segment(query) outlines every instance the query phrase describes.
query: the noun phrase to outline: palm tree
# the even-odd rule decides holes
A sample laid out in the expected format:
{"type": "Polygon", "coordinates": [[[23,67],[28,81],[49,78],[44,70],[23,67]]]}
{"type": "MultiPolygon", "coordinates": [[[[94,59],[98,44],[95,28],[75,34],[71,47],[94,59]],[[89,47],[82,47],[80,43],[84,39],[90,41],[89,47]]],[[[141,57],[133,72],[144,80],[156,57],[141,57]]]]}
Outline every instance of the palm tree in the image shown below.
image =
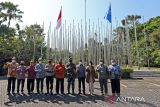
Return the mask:
{"type": "Polygon", "coordinates": [[[2,22],[0,23],[8,21],[8,23],[7,27],[9,28],[10,27],[10,23],[12,19],[18,20],[18,22],[22,22],[21,18],[22,20],[22,16],[23,12],[19,9],[18,10],[18,5],[14,5],[13,3],[9,2],[3,2],[1,3],[0,4],[0,11],[1,9],[0,16],[0,20],[1,18],[0,22],[2,22]]]}

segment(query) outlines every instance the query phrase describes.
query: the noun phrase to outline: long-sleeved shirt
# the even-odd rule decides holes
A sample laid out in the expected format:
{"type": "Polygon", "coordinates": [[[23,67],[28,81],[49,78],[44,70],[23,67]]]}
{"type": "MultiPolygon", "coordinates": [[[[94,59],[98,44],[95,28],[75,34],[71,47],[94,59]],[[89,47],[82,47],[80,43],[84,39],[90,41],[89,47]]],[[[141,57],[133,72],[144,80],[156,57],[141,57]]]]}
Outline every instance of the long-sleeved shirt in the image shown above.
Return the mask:
{"type": "Polygon", "coordinates": [[[30,65],[31,66],[28,66],[26,70],[28,75],[27,78],[28,79],[35,79],[36,74],[35,71],[35,67],[30,65]]]}
{"type": "Polygon", "coordinates": [[[103,65],[98,65],[96,70],[99,72],[99,78],[102,79],[108,79],[109,78],[109,74],[108,67],[106,65],[102,64],[103,65]]]}
{"type": "Polygon", "coordinates": [[[65,70],[65,66],[62,64],[59,64],[55,65],[55,77],[59,79],[64,78],[65,70]]]}
{"type": "Polygon", "coordinates": [[[77,74],[78,78],[85,78],[86,77],[85,72],[85,66],[82,64],[78,64],[77,67],[77,74]]]}
{"type": "Polygon", "coordinates": [[[45,65],[43,64],[38,63],[37,65],[36,63],[35,70],[36,74],[36,78],[45,78],[45,65]]]}
{"type": "Polygon", "coordinates": [[[118,64],[114,64],[109,66],[110,76],[111,79],[120,79],[121,75],[120,66],[118,64]]]}
{"type": "Polygon", "coordinates": [[[20,65],[17,70],[17,79],[25,79],[26,69],[26,67],[22,65],[20,65]]]}
{"type": "Polygon", "coordinates": [[[45,68],[46,72],[46,76],[53,76],[54,74],[54,65],[52,64],[46,64],[45,68]]]}
{"type": "Polygon", "coordinates": [[[76,77],[76,65],[72,63],[68,63],[70,64],[67,64],[67,72],[68,82],[73,81],[76,77]]]}

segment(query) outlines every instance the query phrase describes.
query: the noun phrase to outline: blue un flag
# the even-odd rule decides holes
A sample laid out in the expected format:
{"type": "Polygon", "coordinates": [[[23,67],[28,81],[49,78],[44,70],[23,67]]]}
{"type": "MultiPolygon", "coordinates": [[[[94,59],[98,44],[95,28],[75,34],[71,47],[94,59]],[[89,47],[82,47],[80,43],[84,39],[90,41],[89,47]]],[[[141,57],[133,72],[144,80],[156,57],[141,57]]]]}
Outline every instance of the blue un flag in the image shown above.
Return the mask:
{"type": "Polygon", "coordinates": [[[108,20],[111,24],[112,23],[112,19],[111,8],[111,3],[108,10],[108,13],[105,14],[104,19],[108,20]]]}

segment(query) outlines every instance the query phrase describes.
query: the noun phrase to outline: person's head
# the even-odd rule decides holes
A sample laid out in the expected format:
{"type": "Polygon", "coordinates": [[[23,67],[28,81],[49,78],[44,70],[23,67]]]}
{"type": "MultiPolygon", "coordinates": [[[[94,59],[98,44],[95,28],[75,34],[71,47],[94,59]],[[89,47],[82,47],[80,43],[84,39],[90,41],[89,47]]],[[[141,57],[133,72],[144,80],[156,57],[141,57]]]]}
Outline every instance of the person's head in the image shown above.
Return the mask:
{"type": "Polygon", "coordinates": [[[62,64],[62,59],[60,59],[59,62],[59,64],[62,64]]]}
{"type": "Polygon", "coordinates": [[[12,63],[16,63],[16,57],[13,57],[12,59],[12,63]]]}
{"type": "Polygon", "coordinates": [[[101,65],[105,63],[104,62],[101,58],[99,61],[100,66],[101,65]]]}
{"type": "Polygon", "coordinates": [[[31,67],[32,66],[34,66],[34,61],[32,59],[30,62],[31,67]]]}
{"type": "Polygon", "coordinates": [[[72,63],[72,58],[69,58],[69,62],[72,63]]]}
{"type": "Polygon", "coordinates": [[[112,59],[111,62],[112,65],[116,64],[116,60],[114,59],[112,59]]]}
{"type": "Polygon", "coordinates": [[[39,58],[38,61],[40,63],[42,63],[42,58],[39,58]]]}
{"type": "Polygon", "coordinates": [[[89,63],[89,66],[92,66],[93,64],[93,62],[91,60],[89,63]]]}
{"type": "Polygon", "coordinates": [[[52,60],[53,59],[49,58],[48,63],[51,64],[52,64],[52,60]]]}
{"type": "Polygon", "coordinates": [[[79,60],[79,64],[82,64],[82,60],[79,60]]]}
{"type": "Polygon", "coordinates": [[[20,64],[21,65],[23,66],[25,64],[24,61],[21,61],[20,64]]]}

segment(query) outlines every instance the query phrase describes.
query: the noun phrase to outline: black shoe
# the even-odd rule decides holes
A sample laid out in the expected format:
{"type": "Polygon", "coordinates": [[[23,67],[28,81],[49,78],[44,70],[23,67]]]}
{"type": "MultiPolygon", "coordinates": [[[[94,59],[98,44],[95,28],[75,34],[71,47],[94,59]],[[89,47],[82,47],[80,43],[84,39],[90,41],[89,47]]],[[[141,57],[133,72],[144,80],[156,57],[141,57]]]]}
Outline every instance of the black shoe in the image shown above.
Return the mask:
{"type": "Polygon", "coordinates": [[[71,94],[69,91],[67,94],[71,94]]]}
{"type": "Polygon", "coordinates": [[[102,93],[101,91],[101,95],[104,95],[103,91],[102,93]]]}
{"type": "Polygon", "coordinates": [[[50,93],[48,92],[46,93],[44,94],[47,95],[50,93]]]}
{"type": "Polygon", "coordinates": [[[66,93],[62,92],[60,93],[63,95],[66,93]]]}
{"type": "Polygon", "coordinates": [[[78,95],[82,94],[83,93],[79,92],[78,95]]]}
{"type": "Polygon", "coordinates": [[[53,95],[53,92],[50,92],[51,95],[53,95]]]}

